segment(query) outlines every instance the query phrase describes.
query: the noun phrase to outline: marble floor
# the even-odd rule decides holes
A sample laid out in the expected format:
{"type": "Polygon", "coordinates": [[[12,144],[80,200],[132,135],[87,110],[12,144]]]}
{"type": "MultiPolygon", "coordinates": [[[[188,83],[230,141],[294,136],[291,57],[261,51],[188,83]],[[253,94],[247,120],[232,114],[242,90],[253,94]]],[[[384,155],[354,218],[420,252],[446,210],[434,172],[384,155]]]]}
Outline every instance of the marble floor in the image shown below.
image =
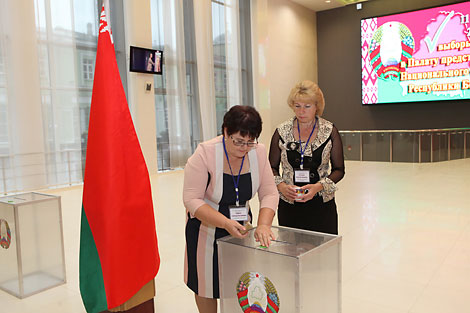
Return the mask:
{"type": "MultiPolygon", "coordinates": [[[[337,199],[339,218],[339,231],[343,238],[342,268],[343,280],[342,313],[415,313],[470,312],[470,159],[430,164],[381,163],[377,162],[346,162],[346,176],[339,184],[337,199]]],[[[156,280],[157,292],[155,300],[155,311],[159,313],[177,312],[182,313],[197,312],[192,294],[183,283],[184,230],[185,216],[181,198],[183,175],[181,171],[156,175],[151,178],[153,190],[161,264],[156,280]]],[[[67,283],[21,300],[0,290],[0,313],[85,313],[78,290],[78,253],[82,187],[77,186],[64,189],[47,190],[43,192],[62,196],[67,283]]],[[[287,307],[281,312],[292,312],[287,307]]]]}

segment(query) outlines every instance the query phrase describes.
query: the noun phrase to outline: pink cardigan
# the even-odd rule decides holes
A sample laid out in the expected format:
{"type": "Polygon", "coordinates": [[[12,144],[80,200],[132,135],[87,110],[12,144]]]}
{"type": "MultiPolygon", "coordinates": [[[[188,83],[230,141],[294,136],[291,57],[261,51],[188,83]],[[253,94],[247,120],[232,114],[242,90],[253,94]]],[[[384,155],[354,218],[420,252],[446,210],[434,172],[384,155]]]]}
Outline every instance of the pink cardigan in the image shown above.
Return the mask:
{"type": "MultiPolygon", "coordinates": [[[[184,170],[183,201],[187,211],[194,217],[196,210],[204,204],[208,204],[218,211],[218,204],[221,199],[223,191],[223,175],[224,153],[221,135],[208,141],[199,144],[194,154],[189,158],[184,170]],[[211,178],[208,187],[207,185],[209,172],[211,178]]],[[[271,168],[267,158],[266,149],[264,145],[258,143],[257,147],[248,152],[248,157],[250,164],[250,171],[252,183],[252,198],[258,191],[258,197],[260,201],[260,208],[269,208],[275,211],[277,210],[279,195],[271,168]]]]}

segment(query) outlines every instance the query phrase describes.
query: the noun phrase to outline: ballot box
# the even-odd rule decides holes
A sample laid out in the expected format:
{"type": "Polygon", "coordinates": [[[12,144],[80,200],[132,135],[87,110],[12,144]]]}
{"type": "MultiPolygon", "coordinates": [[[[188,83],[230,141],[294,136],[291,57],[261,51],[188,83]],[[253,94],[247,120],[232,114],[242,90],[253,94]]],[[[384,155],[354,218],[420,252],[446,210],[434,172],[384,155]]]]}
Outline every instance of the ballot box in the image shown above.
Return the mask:
{"type": "Polygon", "coordinates": [[[276,238],[268,248],[260,245],[254,238],[254,229],[250,230],[249,235],[243,239],[239,239],[229,236],[217,240],[219,267],[220,305],[222,313],[258,312],[305,313],[337,313],[341,311],[341,236],[289,228],[272,226],[276,238]]]}
{"type": "Polygon", "coordinates": [[[0,197],[0,289],[19,298],[23,298],[66,282],[63,236],[61,206],[60,197],[33,192],[0,197]]]}

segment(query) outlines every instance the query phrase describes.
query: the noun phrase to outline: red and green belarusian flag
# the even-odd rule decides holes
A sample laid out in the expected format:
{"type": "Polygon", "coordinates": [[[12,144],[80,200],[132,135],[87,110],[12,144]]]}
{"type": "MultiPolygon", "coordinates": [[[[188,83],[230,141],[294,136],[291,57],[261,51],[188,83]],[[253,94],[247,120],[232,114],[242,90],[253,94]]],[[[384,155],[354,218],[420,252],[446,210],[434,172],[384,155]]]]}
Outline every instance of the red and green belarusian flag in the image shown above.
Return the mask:
{"type": "Polygon", "coordinates": [[[120,78],[115,56],[111,33],[106,20],[104,5],[101,14],[90,117],[84,183],[80,243],[80,291],[84,305],[88,313],[100,312],[120,305],[128,300],[156,276],[160,264],[149,175],[133,124],[120,78]]]}

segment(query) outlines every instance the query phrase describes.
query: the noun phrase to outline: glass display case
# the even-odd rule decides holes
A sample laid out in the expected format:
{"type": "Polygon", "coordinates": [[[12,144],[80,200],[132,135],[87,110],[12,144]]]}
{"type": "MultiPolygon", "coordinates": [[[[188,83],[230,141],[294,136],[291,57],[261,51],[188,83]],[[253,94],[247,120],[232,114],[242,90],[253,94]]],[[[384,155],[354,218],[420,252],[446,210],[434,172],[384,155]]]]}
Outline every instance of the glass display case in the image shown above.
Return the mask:
{"type": "Polygon", "coordinates": [[[20,298],[23,298],[66,282],[63,236],[61,206],[60,197],[32,192],[9,196],[0,198],[0,289],[20,298]]]}
{"type": "Polygon", "coordinates": [[[254,229],[250,231],[248,237],[239,239],[228,236],[217,240],[219,263],[220,303],[222,313],[257,312],[292,312],[301,313],[308,312],[337,313],[341,311],[341,236],[301,230],[290,228],[272,226],[276,238],[267,249],[254,240],[254,229]]]}

